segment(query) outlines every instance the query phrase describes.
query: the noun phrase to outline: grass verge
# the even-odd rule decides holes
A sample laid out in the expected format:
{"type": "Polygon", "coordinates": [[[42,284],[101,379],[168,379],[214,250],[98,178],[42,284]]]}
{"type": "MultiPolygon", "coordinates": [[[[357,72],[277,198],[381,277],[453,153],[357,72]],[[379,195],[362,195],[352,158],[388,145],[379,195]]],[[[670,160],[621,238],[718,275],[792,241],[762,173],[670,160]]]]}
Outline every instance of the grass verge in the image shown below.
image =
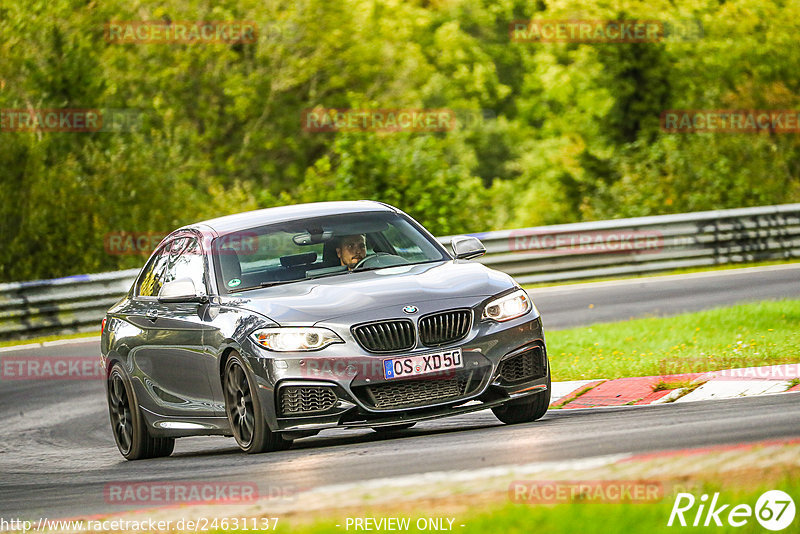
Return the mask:
{"type": "MultiPolygon", "coordinates": [[[[667,526],[674,499],[666,499],[657,504],[619,504],[573,503],[552,506],[542,505],[509,504],[482,512],[461,522],[466,526],[461,530],[466,534],[470,533],[501,532],[508,534],[531,532],[531,525],[536,525],[536,530],[550,534],[573,534],[577,532],[584,534],[596,534],[667,533],[682,529],[676,519],[671,528],[667,526]]],[[[746,504],[754,508],[758,498],[765,490],[780,489],[791,495],[800,495],[800,482],[786,480],[777,487],[765,487],[757,490],[721,491],[718,503],[731,503],[726,512],[736,504],[746,504]]],[[[695,527],[691,525],[698,508],[696,504],[689,513],[684,514],[691,531],[696,532],[765,532],[754,516],[742,528],[734,528],[726,524],[727,514],[720,514],[723,526],[695,527]]],[[[712,495],[720,488],[712,487],[703,489],[712,495]]],[[[700,524],[706,519],[704,512],[700,524]]],[[[697,498],[702,494],[695,491],[697,498]]]]}
{"type": "Polygon", "coordinates": [[[745,304],[664,318],[650,318],[603,324],[565,330],[547,332],[547,342],[554,381],[604,378],[609,379],[627,377],[676,374],[798,362],[800,358],[800,300],[780,300],[745,304]]]}
{"type": "MultiPolygon", "coordinates": [[[[695,532],[718,532],[759,533],[767,532],[754,516],[757,501],[764,492],[778,489],[797,499],[800,494],[800,481],[796,470],[775,481],[745,486],[732,485],[729,480],[712,480],[700,483],[690,491],[696,500],[694,506],[683,514],[688,526],[682,528],[676,517],[671,528],[668,523],[675,501],[675,495],[667,495],[660,501],[653,503],[620,503],[610,504],[577,501],[551,505],[511,503],[506,498],[487,502],[475,502],[467,507],[446,507],[434,502],[421,503],[410,509],[369,508],[344,512],[333,512],[330,517],[317,519],[314,523],[296,525],[289,518],[284,526],[284,531],[296,534],[334,534],[357,530],[352,523],[346,528],[348,518],[370,518],[376,520],[395,518],[409,519],[407,532],[424,532],[430,530],[418,528],[417,521],[431,519],[443,521],[444,529],[465,534],[495,532],[507,534],[528,534],[533,531],[551,534],[610,534],[667,533],[684,530],[695,532]],[[710,499],[719,492],[716,508],[729,504],[718,516],[723,526],[716,526],[712,518],[708,527],[702,526],[707,516],[708,506],[704,506],[697,527],[692,526],[698,511],[701,495],[706,494],[710,499]],[[735,505],[748,505],[753,515],[737,518],[747,520],[743,526],[736,528],[728,525],[728,514],[735,505]],[[448,520],[452,520],[452,528],[447,528],[448,520]]],[[[796,532],[791,525],[784,532],[796,532]]],[[[794,526],[800,520],[795,516],[794,526]]]]}

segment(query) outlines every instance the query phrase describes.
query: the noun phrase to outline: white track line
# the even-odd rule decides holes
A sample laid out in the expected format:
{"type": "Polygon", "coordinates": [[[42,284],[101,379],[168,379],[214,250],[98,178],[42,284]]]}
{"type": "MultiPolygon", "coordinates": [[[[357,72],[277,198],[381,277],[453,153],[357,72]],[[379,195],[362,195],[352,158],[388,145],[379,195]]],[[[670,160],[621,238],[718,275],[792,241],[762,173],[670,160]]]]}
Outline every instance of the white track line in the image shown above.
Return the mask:
{"type": "Polygon", "coordinates": [[[26,350],[33,349],[38,349],[44,347],[79,344],[100,343],[100,336],[95,336],[95,337],[67,339],[48,341],[41,343],[33,343],[9,346],[0,348],[0,353],[26,350]]]}
{"type": "Polygon", "coordinates": [[[44,342],[41,344],[45,347],[62,345],[66,345],[86,343],[96,343],[100,342],[101,336],[94,336],[96,337],[84,338],[68,339],[49,341],[44,342]]]}
{"type": "Polygon", "coordinates": [[[532,288],[527,291],[535,294],[537,293],[574,291],[582,289],[590,289],[634,284],[646,282],[665,282],[733,275],[788,270],[800,270],[800,263],[779,265],[709,271],[672,275],[652,276],[609,281],[580,283],[532,288]]]}
{"type": "Polygon", "coordinates": [[[21,350],[25,350],[37,348],[41,348],[41,343],[33,343],[35,344],[13,345],[15,346],[4,347],[0,348],[0,353],[5,352],[9,352],[21,350]]]}

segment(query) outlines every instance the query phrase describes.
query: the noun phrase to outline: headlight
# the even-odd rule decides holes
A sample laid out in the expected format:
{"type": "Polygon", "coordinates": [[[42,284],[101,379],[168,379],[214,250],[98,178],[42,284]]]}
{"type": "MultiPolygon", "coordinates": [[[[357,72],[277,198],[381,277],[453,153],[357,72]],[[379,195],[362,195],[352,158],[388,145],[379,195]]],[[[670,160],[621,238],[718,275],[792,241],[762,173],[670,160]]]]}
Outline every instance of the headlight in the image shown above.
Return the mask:
{"type": "Polygon", "coordinates": [[[290,327],[288,328],[269,328],[257,330],[252,334],[252,338],[260,345],[272,351],[282,352],[301,351],[312,351],[319,350],[335,343],[343,343],[342,339],[334,332],[325,328],[311,327],[290,327]]]}
{"type": "Polygon", "coordinates": [[[485,307],[482,315],[482,319],[490,319],[501,322],[513,319],[521,316],[529,312],[533,308],[530,298],[524,290],[519,289],[511,293],[496,299],[488,303],[485,307]]]}

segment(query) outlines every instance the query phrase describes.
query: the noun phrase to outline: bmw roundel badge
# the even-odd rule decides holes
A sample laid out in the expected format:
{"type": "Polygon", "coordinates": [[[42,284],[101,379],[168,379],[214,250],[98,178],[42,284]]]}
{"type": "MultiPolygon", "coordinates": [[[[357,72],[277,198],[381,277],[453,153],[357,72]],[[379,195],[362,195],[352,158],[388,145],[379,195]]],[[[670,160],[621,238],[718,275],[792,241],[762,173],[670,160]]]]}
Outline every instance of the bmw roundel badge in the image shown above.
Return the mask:
{"type": "Polygon", "coordinates": [[[410,305],[408,305],[403,308],[404,313],[411,314],[417,313],[418,309],[416,306],[410,305]]]}

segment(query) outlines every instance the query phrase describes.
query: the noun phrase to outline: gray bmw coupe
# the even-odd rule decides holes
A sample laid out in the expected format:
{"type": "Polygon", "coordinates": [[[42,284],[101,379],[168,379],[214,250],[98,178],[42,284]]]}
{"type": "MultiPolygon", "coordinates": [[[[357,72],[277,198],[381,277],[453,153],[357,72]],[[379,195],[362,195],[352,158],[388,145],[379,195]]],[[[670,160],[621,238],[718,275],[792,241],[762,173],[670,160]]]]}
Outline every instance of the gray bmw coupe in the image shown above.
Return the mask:
{"type": "Polygon", "coordinates": [[[421,421],[490,408],[506,424],[534,421],[545,414],[550,400],[550,373],[540,316],[528,295],[507,275],[470,260],[486,252],[476,237],[452,237],[450,252],[412,218],[394,207],[371,201],[308,204],[274,208],[228,216],[187,226],[170,233],[156,248],[126,296],[112,307],[103,321],[101,351],[107,374],[107,395],[112,431],[121,454],[130,460],[170,455],[177,437],[204,435],[233,436],[244,452],[255,453],[288,447],[294,439],[311,436],[326,428],[372,428],[379,431],[406,429],[421,421]]]}

